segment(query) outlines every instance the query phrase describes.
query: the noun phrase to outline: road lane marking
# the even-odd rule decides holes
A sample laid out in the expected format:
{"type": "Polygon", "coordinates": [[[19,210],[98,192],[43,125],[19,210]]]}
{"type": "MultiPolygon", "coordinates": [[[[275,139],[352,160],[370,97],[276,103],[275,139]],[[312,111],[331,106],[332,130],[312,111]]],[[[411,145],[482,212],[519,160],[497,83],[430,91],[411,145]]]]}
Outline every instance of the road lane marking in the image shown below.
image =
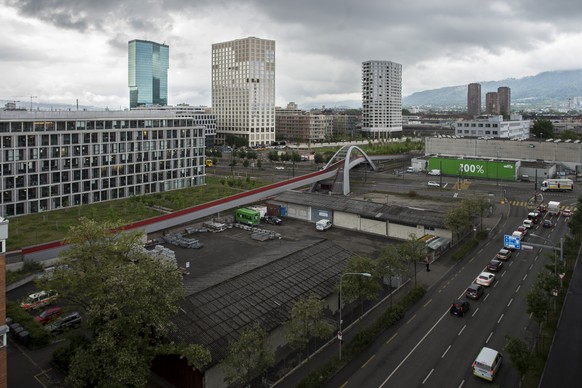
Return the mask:
{"type": "Polygon", "coordinates": [[[414,318],[415,320],[416,314],[410,318],[406,323],[407,324],[409,324],[414,318]]]}
{"type": "Polygon", "coordinates": [[[512,260],[509,264],[509,266],[512,266],[513,262],[512,260]]]}
{"type": "Polygon", "coordinates": [[[522,280],[525,281],[526,277],[527,279],[527,274],[525,274],[522,280]]]}
{"type": "Polygon", "coordinates": [[[493,288],[495,288],[497,286],[498,282],[496,282],[493,284],[493,288]]]}
{"type": "Polygon", "coordinates": [[[474,317],[478,311],[480,309],[478,308],[477,308],[472,315],[472,317],[474,317]]]}
{"type": "Polygon", "coordinates": [[[481,248],[477,253],[477,254],[481,254],[483,250],[483,248],[481,248]]]}
{"type": "Polygon", "coordinates": [[[485,301],[489,296],[491,294],[486,294],[486,295],[483,300],[485,301]]]}
{"type": "Polygon", "coordinates": [[[349,380],[347,381],[340,386],[340,388],[343,388],[348,384],[349,380]]]}
{"type": "Polygon", "coordinates": [[[429,300],[422,306],[425,307],[429,304],[431,303],[432,299],[429,300]]]}
{"type": "Polygon", "coordinates": [[[518,286],[515,292],[516,294],[518,292],[521,286],[522,285],[518,285],[518,286]]]}
{"type": "Polygon", "coordinates": [[[513,299],[512,297],[507,305],[508,308],[511,304],[513,300],[513,299]]]}
{"type": "Polygon", "coordinates": [[[462,380],[458,387],[459,388],[461,388],[464,384],[465,380],[462,380]]]}
{"type": "Polygon", "coordinates": [[[537,261],[538,257],[537,254],[534,259],[534,262],[537,261]]]}
{"type": "Polygon", "coordinates": [[[361,369],[365,368],[368,364],[375,356],[376,355],[372,355],[362,366],[361,369]]]}
{"type": "Polygon", "coordinates": [[[505,270],[501,275],[501,277],[503,277],[507,271],[505,270]]]}
{"type": "Polygon", "coordinates": [[[399,333],[395,333],[390,339],[387,339],[389,340],[385,343],[386,345],[390,343],[388,342],[391,342],[398,334],[399,333]]]}
{"type": "Polygon", "coordinates": [[[466,327],[466,325],[464,325],[462,329],[459,331],[458,336],[460,336],[466,327]]]}
{"type": "Polygon", "coordinates": [[[453,345],[449,345],[445,351],[442,355],[441,358],[444,358],[445,356],[452,346],[453,345]]]}
{"type": "Polygon", "coordinates": [[[488,343],[492,336],[494,332],[492,331],[489,335],[486,340],[486,344],[488,343]]]}
{"type": "Polygon", "coordinates": [[[432,373],[433,373],[434,369],[435,368],[431,369],[431,370],[425,378],[422,383],[424,385],[432,373]]]}
{"type": "Polygon", "coordinates": [[[442,320],[446,316],[450,313],[447,309],[435,324],[429,330],[414,347],[407,355],[397,366],[392,372],[383,382],[379,387],[380,388],[384,387],[388,381],[398,370],[404,363],[420,345],[426,338],[442,320]]]}
{"type": "Polygon", "coordinates": [[[532,270],[533,266],[533,263],[532,263],[529,268],[529,270],[532,270]]]}
{"type": "Polygon", "coordinates": [[[504,314],[501,314],[501,315],[497,322],[499,324],[504,316],[504,314]]]}

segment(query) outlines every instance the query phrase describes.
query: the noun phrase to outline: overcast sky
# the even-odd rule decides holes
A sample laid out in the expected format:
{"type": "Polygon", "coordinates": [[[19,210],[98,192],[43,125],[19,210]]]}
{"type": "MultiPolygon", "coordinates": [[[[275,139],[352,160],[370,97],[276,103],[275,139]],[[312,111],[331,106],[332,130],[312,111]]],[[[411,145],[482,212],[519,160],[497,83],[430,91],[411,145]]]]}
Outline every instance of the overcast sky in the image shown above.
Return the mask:
{"type": "Polygon", "coordinates": [[[291,1],[273,0],[0,0],[0,100],[20,100],[20,104],[36,103],[59,103],[89,105],[116,109],[128,107],[127,66],[127,42],[134,39],[152,40],[170,45],[169,104],[211,105],[211,44],[252,36],[276,40],[276,104],[283,107],[291,100],[299,104],[338,104],[361,100],[361,62],[368,60],[389,60],[403,64],[403,97],[419,91],[480,81],[492,81],[533,75],[545,71],[582,68],[582,28],[582,6],[578,0],[531,0],[491,1],[457,0],[297,0],[291,1]]]}

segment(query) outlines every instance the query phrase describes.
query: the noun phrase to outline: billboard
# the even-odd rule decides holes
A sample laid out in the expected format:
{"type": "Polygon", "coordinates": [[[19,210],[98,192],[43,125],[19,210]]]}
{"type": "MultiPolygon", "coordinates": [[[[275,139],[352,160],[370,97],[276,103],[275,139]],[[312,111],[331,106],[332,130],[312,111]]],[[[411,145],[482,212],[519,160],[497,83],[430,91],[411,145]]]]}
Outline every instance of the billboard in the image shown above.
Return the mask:
{"type": "Polygon", "coordinates": [[[440,169],[442,175],[457,176],[464,178],[470,177],[475,178],[510,180],[515,181],[517,178],[516,163],[513,161],[495,161],[487,160],[465,159],[438,157],[430,157],[428,163],[428,170],[440,169]]]}

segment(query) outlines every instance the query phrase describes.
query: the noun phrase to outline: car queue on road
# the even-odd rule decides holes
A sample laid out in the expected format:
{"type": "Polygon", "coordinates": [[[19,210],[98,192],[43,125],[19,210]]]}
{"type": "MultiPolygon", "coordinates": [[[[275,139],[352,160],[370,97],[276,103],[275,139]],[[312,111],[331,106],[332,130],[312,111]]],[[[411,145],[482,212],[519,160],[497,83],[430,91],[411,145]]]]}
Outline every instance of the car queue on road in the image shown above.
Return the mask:
{"type": "MultiPolygon", "coordinates": [[[[496,276],[504,267],[504,262],[507,262],[512,256],[513,248],[504,245],[482,271],[465,290],[464,296],[469,299],[478,300],[484,296],[486,288],[492,287],[497,280],[496,276]]],[[[520,244],[523,241],[529,230],[534,229],[537,224],[541,225],[544,228],[552,228],[556,226],[560,217],[560,213],[548,216],[545,212],[545,206],[541,205],[534,212],[530,212],[527,219],[517,228],[513,235],[519,237],[520,244]]],[[[499,352],[495,350],[487,348],[482,348],[499,355],[496,359],[497,364],[484,373],[483,368],[479,368],[479,357],[482,357],[480,353],[472,364],[473,374],[478,377],[483,378],[490,381],[494,380],[499,369],[503,355],[499,352]]],[[[449,309],[451,314],[462,318],[471,308],[470,304],[467,300],[461,299],[456,299],[451,305],[449,309]]],[[[568,221],[567,217],[571,216],[572,212],[561,211],[565,220],[568,221]]]]}

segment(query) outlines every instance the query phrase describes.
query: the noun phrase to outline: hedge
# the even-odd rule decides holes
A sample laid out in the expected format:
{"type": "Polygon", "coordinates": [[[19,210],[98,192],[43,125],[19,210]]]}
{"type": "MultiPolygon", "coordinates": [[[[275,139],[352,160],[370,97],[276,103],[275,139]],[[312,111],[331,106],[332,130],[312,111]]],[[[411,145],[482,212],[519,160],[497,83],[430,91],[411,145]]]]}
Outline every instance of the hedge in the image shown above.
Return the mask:
{"type": "Polygon", "coordinates": [[[34,317],[29,313],[24,310],[14,301],[6,301],[6,316],[12,318],[13,323],[18,323],[29,333],[30,339],[28,346],[30,348],[39,348],[48,345],[51,339],[50,335],[41,324],[34,320],[34,317]]]}
{"type": "Polygon", "coordinates": [[[479,242],[479,240],[475,239],[471,239],[465,243],[453,253],[452,258],[455,260],[459,260],[461,259],[468,253],[478,246],[479,242]]]}

